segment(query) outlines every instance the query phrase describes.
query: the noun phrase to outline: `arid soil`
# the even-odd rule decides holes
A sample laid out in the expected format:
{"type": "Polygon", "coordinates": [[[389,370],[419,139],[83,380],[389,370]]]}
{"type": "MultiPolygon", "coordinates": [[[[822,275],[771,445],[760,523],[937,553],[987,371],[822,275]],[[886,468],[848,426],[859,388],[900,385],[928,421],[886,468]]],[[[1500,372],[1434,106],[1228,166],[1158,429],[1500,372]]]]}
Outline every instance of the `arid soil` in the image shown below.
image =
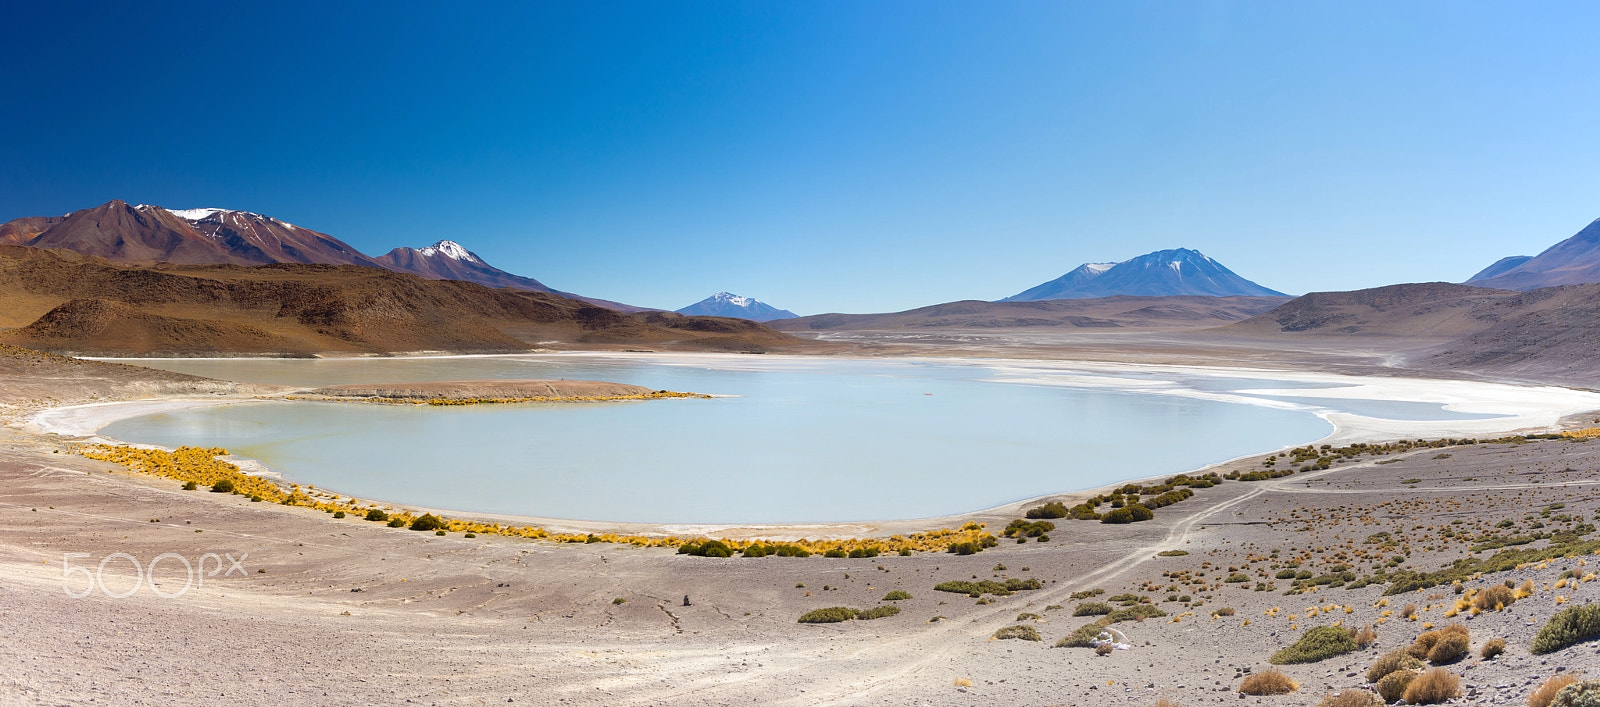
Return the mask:
{"type": "MultiPolygon", "coordinates": [[[[1532,635],[1557,608],[1593,600],[1600,582],[1562,580],[1600,570],[1600,556],[1575,557],[1469,578],[1464,591],[1531,579],[1535,591],[1503,610],[1444,617],[1457,595],[1447,585],[1384,598],[1385,583],[1290,594],[1286,570],[1323,575],[1344,564],[1355,575],[1437,570],[1484,545],[1562,531],[1589,540],[1600,505],[1600,441],[1549,440],[1455,446],[1360,457],[1273,480],[1224,482],[1129,526],[1058,519],[1048,542],[1005,542],[975,555],[928,553],[868,558],[693,558],[668,549],[437,535],[179,486],[73,455],[74,440],[28,434],[14,427],[0,431],[0,582],[0,702],[8,704],[534,704],[1058,705],[1240,702],[1239,681],[1314,625],[1375,626],[1375,645],[1319,662],[1282,667],[1300,686],[1286,696],[1248,698],[1251,704],[1311,705],[1333,690],[1362,685],[1364,669],[1382,652],[1407,645],[1426,628],[1461,622],[1471,630],[1471,656],[1445,667],[1462,677],[1462,704],[1516,704],[1555,671],[1600,670],[1600,645],[1589,641],[1542,657],[1528,652],[1532,635]],[[1075,607],[1123,594],[1145,597],[1166,615],[1115,624],[1133,647],[1106,655],[1054,644],[1094,617],[1072,617],[1075,607]],[[1038,578],[1042,588],[980,598],[933,590],[939,582],[1038,578]],[[803,612],[831,606],[866,608],[898,605],[897,616],[830,624],[797,624],[803,612]],[[996,631],[1015,625],[1033,627],[1041,640],[992,640],[996,631]],[[125,553],[146,567],[166,552],[150,583],[136,587],[132,565],[125,553]],[[214,573],[178,597],[188,578],[181,559],[214,573]],[[1483,661],[1477,651],[1492,637],[1506,640],[1506,654],[1483,661]],[[1073,592],[1104,590],[1104,594],[1074,601],[1073,592]],[[895,589],[911,598],[884,600],[895,589]]],[[[140,369],[46,360],[30,365],[81,370],[64,400],[100,399],[136,382],[140,369]]],[[[1037,501],[966,516],[995,531],[1037,501]]],[[[1265,469],[1259,456],[1218,467],[1219,473],[1265,469]]],[[[0,390],[14,414],[24,405],[9,378],[0,390]]],[[[219,385],[201,380],[150,381],[148,385],[219,385]]],[[[1558,540],[1543,537],[1509,549],[1537,549],[1558,540]]],[[[1600,425],[1592,416],[1569,420],[1570,428],[1600,425]]],[[[1059,496],[1070,506],[1089,494],[1059,496]]]]}

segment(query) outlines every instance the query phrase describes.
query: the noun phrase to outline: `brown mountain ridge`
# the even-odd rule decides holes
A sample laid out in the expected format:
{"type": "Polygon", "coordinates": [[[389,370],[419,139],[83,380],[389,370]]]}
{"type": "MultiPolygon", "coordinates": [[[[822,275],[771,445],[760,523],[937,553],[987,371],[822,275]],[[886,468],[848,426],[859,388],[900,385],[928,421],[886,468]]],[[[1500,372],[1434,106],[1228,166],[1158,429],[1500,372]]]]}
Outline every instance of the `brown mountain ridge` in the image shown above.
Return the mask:
{"type": "Polygon", "coordinates": [[[553,294],[490,288],[463,281],[428,279],[378,268],[343,265],[272,264],[263,266],[162,264],[146,267],[118,265],[97,257],[31,247],[0,246],[0,300],[8,305],[0,316],[0,340],[36,349],[87,354],[367,354],[420,351],[511,352],[535,348],[602,348],[645,347],[688,350],[757,352],[804,343],[751,321],[655,312],[623,313],[553,294]]]}

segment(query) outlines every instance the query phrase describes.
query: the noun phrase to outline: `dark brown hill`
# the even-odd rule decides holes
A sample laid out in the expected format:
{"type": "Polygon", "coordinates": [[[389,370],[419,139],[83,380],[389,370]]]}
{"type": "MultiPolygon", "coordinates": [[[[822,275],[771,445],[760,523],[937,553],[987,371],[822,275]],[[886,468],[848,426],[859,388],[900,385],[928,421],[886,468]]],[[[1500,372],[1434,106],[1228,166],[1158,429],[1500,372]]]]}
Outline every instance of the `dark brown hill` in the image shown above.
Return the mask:
{"type": "Polygon", "coordinates": [[[1308,338],[1347,342],[1352,349],[1380,340],[1413,344],[1405,365],[1427,369],[1565,382],[1593,386],[1600,381],[1600,284],[1553,287],[1520,292],[1441,283],[1398,285],[1350,292],[1312,293],[1296,299],[1268,313],[1210,331],[1218,335],[1273,339],[1308,338]]]}
{"type": "Polygon", "coordinates": [[[1246,319],[1289,301],[1283,297],[1216,297],[1194,296],[1153,297],[1118,296],[1092,299],[1068,299],[1014,302],[960,301],[886,314],[824,314],[767,322],[768,326],[783,331],[872,330],[916,328],[1149,328],[1182,329],[1217,326],[1246,319]]]}
{"type": "Polygon", "coordinates": [[[69,250],[126,264],[149,264],[153,263],[258,265],[270,263],[351,264],[379,267],[376,262],[342,241],[327,235],[253,213],[220,209],[172,210],[150,205],[131,205],[115,199],[101,206],[77,211],[60,218],[32,217],[17,219],[0,226],[0,244],[69,250]]]}
{"type": "Polygon", "coordinates": [[[32,248],[0,246],[0,326],[20,327],[0,337],[18,345],[57,351],[110,353],[260,353],[297,354],[313,352],[377,353],[431,350],[471,352],[520,351],[539,346],[566,348],[615,348],[645,346],[695,350],[756,351],[803,342],[749,321],[652,313],[625,314],[553,294],[489,288],[463,281],[433,280],[369,267],[283,264],[249,267],[231,265],[127,267],[89,256],[32,248]]]}

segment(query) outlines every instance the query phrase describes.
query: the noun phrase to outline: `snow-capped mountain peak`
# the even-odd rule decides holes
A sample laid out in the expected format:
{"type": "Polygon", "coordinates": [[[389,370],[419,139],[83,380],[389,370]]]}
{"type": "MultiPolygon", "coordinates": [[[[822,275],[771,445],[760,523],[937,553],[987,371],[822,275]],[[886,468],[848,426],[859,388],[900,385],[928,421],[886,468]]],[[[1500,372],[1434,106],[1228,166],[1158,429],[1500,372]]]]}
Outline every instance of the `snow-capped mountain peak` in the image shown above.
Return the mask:
{"type": "Polygon", "coordinates": [[[760,321],[793,318],[797,315],[786,310],[782,310],[750,297],[740,296],[724,291],[715,294],[693,305],[677,310],[679,314],[729,317],[760,321]]]}
{"type": "Polygon", "coordinates": [[[438,255],[465,262],[482,263],[484,262],[474,254],[458,243],[450,240],[441,240],[433,245],[418,250],[423,256],[430,257],[438,255]]]}
{"type": "Polygon", "coordinates": [[[735,295],[727,292],[720,292],[713,295],[711,299],[738,307],[749,307],[755,303],[759,303],[759,301],[752,298],[735,295]]]}
{"type": "Polygon", "coordinates": [[[1152,252],[1120,263],[1086,263],[1065,275],[1000,301],[1013,302],[1117,296],[1284,296],[1280,293],[1242,278],[1199,251],[1184,248],[1152,252]]]}
{"type": "Polygon", "coordinates": [[[230,209],[216,208],[179,209],[163,209],[182,219],[190,221],[199,221],[220,212],[230,212],[230,209]]]}

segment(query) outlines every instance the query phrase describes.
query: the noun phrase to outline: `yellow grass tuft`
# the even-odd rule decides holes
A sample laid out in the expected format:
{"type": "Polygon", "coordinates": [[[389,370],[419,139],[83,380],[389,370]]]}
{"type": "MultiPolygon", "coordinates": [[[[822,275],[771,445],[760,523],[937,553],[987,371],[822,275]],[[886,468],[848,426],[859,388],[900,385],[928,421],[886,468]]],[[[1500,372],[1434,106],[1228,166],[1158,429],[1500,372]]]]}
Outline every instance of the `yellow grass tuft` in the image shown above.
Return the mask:
{"type": "Polygon", "coordinates": [[[1434,667],[1424,672],[1409,683],[1403,693],[1403,699],[1409,704],[1439,704],[1461,695],[1460,678],[1443,668],[1434,667]]]}
{"type": "Polygon", "coordinates": [[[1299,685],[1283,672],[1275,669],[1269,669],[1249,675],[1241,682],[1238,691],[1243,694],[1256,696],[1288,694],[1297,690],[1299,685]]]}
{"type": "Polygon", "coordinates": [[[1557,694],[1561,689],[1578,681],[1577,676],[1571,673],[1562,673],[1551,677],[1542,683],[1527,699],[1527,707],[1549,707],[1557,694]]]}

